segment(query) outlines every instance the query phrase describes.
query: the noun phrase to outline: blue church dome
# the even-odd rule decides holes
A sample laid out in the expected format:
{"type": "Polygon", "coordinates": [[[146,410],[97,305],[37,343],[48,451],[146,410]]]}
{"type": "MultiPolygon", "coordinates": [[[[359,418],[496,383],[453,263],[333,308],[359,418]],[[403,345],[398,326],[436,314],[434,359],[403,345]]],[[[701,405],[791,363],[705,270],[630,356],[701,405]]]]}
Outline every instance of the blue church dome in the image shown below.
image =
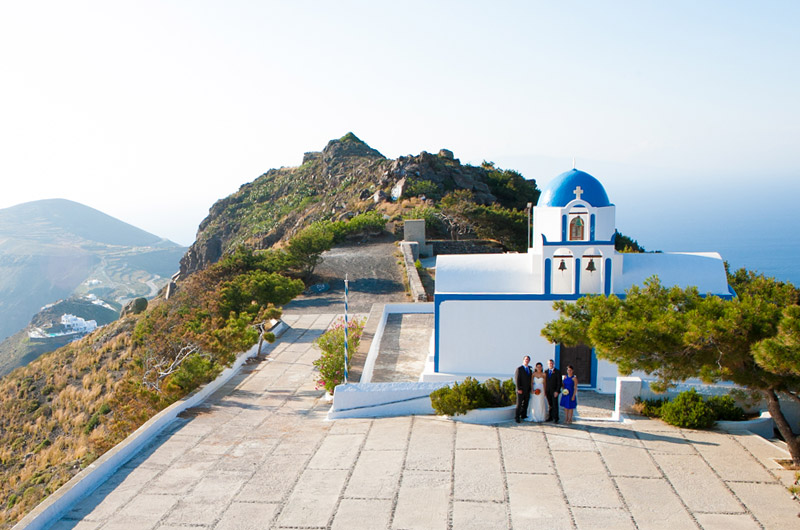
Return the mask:
{"type": "Polygon", "coordinates": [[[559,175],[546,186],[541,195],[538,206],[563,207],[577,198],[585,201],[593,207],[605,207],[611,204],[603,185],[592,175],[576,169],[572,169],[559,175]],[[576,195],[576,189],[581,188],[576,195]]]}

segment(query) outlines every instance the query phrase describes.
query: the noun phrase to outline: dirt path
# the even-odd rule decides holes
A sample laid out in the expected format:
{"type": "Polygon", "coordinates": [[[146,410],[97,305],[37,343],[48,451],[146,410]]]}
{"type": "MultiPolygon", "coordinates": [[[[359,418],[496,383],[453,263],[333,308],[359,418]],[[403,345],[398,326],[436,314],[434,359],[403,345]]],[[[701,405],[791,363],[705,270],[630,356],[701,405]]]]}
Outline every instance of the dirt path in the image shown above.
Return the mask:
{"type": "Polygon", "coordinates": [[[284,307],[284,312],[295,314],[326,313],[344,313],[344,279],[346,274],[349,280],[348,304],[350,313],[369,313],[373,303],[394,303],[411,302],[403,285],[403,273],[398,263],[397,248],[391,235],[385,234],[364,242],[346,243],[323,253],[323,261],[316,267],[314,282],[318,284],[327,284],[328,289],[320,293],[307,292],[295,299],[284,307]]]}

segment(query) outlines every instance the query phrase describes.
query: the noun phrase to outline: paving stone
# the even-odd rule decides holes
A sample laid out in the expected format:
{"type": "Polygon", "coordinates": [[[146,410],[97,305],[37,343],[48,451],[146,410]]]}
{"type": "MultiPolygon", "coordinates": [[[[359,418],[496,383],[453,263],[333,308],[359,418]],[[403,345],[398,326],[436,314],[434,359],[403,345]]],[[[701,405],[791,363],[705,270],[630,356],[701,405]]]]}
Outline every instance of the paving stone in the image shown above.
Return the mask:
{"type": "Polygon", "coordinates": [[[245,484],[236,497],[236,501],[249,502],[281,502],[288,494],[303,470],[308,459],[308,455],[283,454],[270,456],[266,462],[259,467],[254,474],[245,484]]]}
{"type": "Polygon", "coordinates": [[[345,492],[347,497],[382,499],[392,499],[396,491],[401,474],[404,455],[404,451],[362,451],[359,457],[345,492]]]}
{"type": "Polygon", "coordinates": [[[557,472],[560,477],[563,487],[570,505],[574,506],[608,508],[622,507],[621,501],[611,480],[598,454],[593,452],[553,452],[557,472]]]}
{"type": "Polygon", "coordinates": [[[737,433],[733,436],[735,441],[739,444],[755,458],[765,468],[774,472],[783,468],[774,460],[790,458],[788,452],[780,448],[761,437],[751,433],[737,433]]]}
{"type": "Polygon", "coordinates": [[[635,526],[629,513],[623,509],[606,509],[574,507],[572,512],[575,519],[576,527],[580,530],[584,529],[591,530],[613,530],[634,529],[635,526]]]}
{"type": "Polygon", "coordinates": [[[216,473],[200,480],[188,495],[182,496],[180,500],[165,518],[165,524],[211,524],[224,512],[232,498],[241,487],[244,480],[239,476],[216,473]]]}
{"type": "Polygon", "coordinates": [[[161,470],[143,467],[130,470],[120,470],[105,483],[83,500],[67,513],[67,517],[73,519],[83,518],[90,521],[102,521],[114,514],[118,509],[129,501],[154,477],[158,474],[161,470]]]}
{"type": "Polygon", "coordinates": [[[515,530],[526,529],[572,529],[573,525],[569,510],[556,476],[552,475],[512,475],[507,475],[512,526],[515,530]]]}
{"type": "Polygon", "coordinates": [[[456,427],[456,449],[498,449],[498,437],[494,426],[469,424],[457,422],[456,427]]]}
{"type": "Polygon", "coordinates": [[[391,516],[392,506],[392,500],[360,499],[342,499],[337,509],[331,526],[331,530],[349,530],[361,528],[388,528],[391,516]]]}
{"type": "Polygon", "coordinates": [[[316,452],[309,464],[309,469],[350,469],[358,454],[365,435],[361,434],[342,434],[338,435],[329,433],[316,452]]]}
{"type": "Polygon", "coordinates": [[[425,419],[415,418],[414,425],[409,443],[406,465],[406,469],[429,470],[450,471],[453,464],[453,441],[455,433],[455,428],[452,422],[441,421],[433,419],[425,419]]]}
{"type": "Polygon", "coordinates": [[[274,449],[273,454],[299,454],[312,455],[315,451],[318,445],[327,434],[327,432],[321,429],[315,432],[304,432],[292,433],[286,436],[279,442],[278,446],[274,449]]]}
{"type": "Polygon", "coordinates": [[[365,434],[370,430],[373,420],[369,419],[341,419],[334,422],[330,430],[330,434],[365,434]]]}
{"type": "Polygon", "coordinates": [[[490,501],[503,502],[505,498],[505,488],[499,450],[457,450],[455,456],[454,490],[453,495],[456,500],[490,501]]]}
{"type": "Polygon", "coordinates": [[[112,522],[118,524],[123,524],[128,525],[128,528],[144,528],[153,526],[180,501],[180,495],[159,495],[146,493],[142,493],[135,497],[116,514],[112,522]]]}
{"type": "Polygon", "coordinates": [[[206,470],[202,468],[169,468],[163,472],[150,483],[147,487],[147,492],[155,494],[186,494],[202,477],[206,470]]]}
{"type": "Polygon", "coordinates": [[[585,430],[575,425],[571,426],[545,424],[544,430],[549,446],[552,451],[594,451],[594,444],[589,433],[585,430]]]}
{"type": "Polygon", "coordinates": [[[291,493],[277,521],[278,526],[317,526],[326,527],[333,514],[346,479],[348,472],[344,470],[306,470],[291,493]]]}
{"type": "Polygon", "coordinates": [[[450,485],[450,472],[423,471],[410,471],[406,470],[403,476],[399,492],[392,528],[408,530],[431,530],[446,529],[448,525],[448,509],[451,485],[450,485]]]}
{"type": "Polygon", "coordinates": [[[630,510],[636,525],[641,529],[660,529],[669,530],[697,528],[697,524],[686,510],[665,479],[650,479],[621,477],[616,479],[619,488],[630,510]]]}
{"type": "Polygon", "coordinates": [[[510,473],[552,473],[553,469],[550,454],[543,431],[526,428],[518,428],[499,426],[498,429],[506,471],[510,473]]]}
{"type": "Polygon", "coordinates": [[[364,450],[370,451],[375,450],[404,450],[408,442],[408,436],[411,428],[412,418],[408,416],[404,417],[383,418],[379,421],[373,422],[367,438],[364,450]]]}
{"type": "Polygon", "coordinates": [[[453,527],[462,530],[480,530],[509,528],[509,519],[505,503],[471,502],[457,501],[453,503],[453,527]]]}
{"type": "Polygon", "coordinates": [[[728,484],[735,494],[750,510],[759,522],[766,528],[789,528],[797,525],[800,515],[800,504],[796,501],[791,499],[789,493],[782,485],[774,484],[746,483],[729,482],[728,484]],[[789,525],[788,521],[793,521],[795,524],[789,525]]]}
{"type": "Polygon", "coordinates": [[[261,530],[269,527],[272,520],[279,506],[278,504],[255,503],[233,502],[225,512],[220,520],[214,527],[215,530],[261,530]]]}
{"type": "Polygon", "coordinates": [[[641,443],[634,433],[626,429],[617,429],[611,428],[606,431],[602,428],[590,433],[612,476],[650,477],[655,478],[660,477],[661,473],[654,464],[647,450],[643,448],[641,443]]]}
{"type": "Polygon", "coordinates": [[[696,454],[695,449],[691,441],[684,438],[676,428],[671,431],[645,432],[637,432],[637,436],[641,441],[643,446],[651,452],[657,452],[667,454],[690,455],[696,454]]]}
{"type": "Polygon", "coordinates": [[[735,499],[726,486],[707,465],[700,456],[662,454],[656,452],[653,456],[670,482],[689,509],[693,511],[735,513],[744,511],[740,503],[735,499]]]}
{"type": "Polygon", "coordinates": [[[756,530],[762,528],[753,518],[750,514],[712,514],[700,513],[695,515],[703,530],[756,530]]]}

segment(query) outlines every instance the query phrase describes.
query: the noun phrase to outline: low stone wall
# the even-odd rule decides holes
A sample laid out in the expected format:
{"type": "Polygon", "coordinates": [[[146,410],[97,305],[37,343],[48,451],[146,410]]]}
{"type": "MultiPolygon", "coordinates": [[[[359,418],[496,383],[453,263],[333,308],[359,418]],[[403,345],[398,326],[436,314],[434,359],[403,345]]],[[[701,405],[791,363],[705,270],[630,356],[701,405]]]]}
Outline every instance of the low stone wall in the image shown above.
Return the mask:
{"type": "Polygon", "coordinates": [[[334,392],[333,405],[328,414],[328,419],[377,417],[434,414],[430,399],[430,393],[449,384],[445,382],[439,383],[405,382],[392,382],[390,383],[362,383],[337,385],[334,392]]]}
{"type": "Polygon", "coordinates": [[[417,269],[415,265],[414,248],[417,244],[416,242],[407,242],[403,241],[400,244],[412,298],[416,302],[427,302],[428,298],[421,280],[417,269]]]}
{"type": "Polygon", "coordinates": [[[479,240],[464,240],[460,241],[444,240],[427,241],[432,248],[433,255],[448,254],[473,254],[500,253],[504,252],[503,248],[494,242],[479,240]]]}

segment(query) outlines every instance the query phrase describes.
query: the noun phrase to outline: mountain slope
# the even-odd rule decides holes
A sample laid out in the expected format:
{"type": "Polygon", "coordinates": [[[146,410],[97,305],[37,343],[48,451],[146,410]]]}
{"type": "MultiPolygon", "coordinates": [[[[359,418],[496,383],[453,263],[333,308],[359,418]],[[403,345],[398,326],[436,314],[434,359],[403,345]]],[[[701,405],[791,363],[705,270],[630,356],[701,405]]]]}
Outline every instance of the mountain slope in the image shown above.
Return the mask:
{"type": "Polygon", "coordinates": [[[62,198],[26,203],[0,210],[0,341],[25,326],[41,307],[72,295],[93,293],[110,301],[122,302],[137,296],[151,296],[168,281],[168,276],[175,272],[185,248],[125,223],[94,209],[62,198]]]}

